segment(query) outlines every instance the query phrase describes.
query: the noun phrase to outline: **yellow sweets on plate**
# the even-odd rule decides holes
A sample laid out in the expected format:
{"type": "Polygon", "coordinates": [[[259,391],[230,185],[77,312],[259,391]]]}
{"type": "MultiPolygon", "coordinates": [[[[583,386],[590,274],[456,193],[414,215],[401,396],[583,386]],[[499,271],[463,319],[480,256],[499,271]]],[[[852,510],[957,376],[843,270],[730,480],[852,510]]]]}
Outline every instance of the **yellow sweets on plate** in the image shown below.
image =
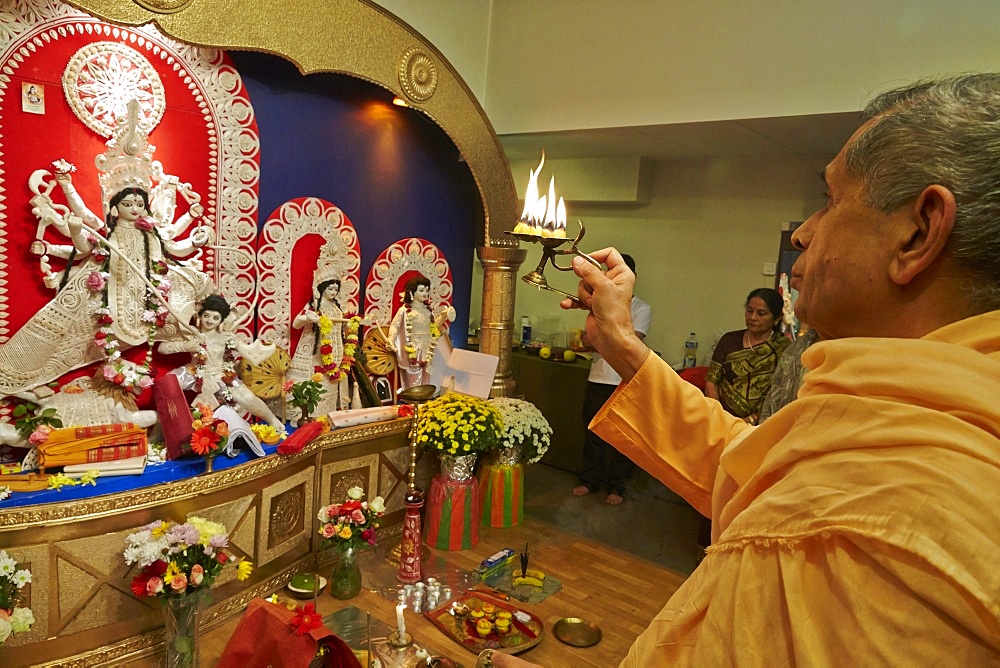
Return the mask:
{"type": "Polygon", "coordinates": [[[489,635],[493,628],[493,624],[488,620],[484,618],[480,618],[476,624],[476,628],[477,632],[481,637],[485,637],[489,635]]]}

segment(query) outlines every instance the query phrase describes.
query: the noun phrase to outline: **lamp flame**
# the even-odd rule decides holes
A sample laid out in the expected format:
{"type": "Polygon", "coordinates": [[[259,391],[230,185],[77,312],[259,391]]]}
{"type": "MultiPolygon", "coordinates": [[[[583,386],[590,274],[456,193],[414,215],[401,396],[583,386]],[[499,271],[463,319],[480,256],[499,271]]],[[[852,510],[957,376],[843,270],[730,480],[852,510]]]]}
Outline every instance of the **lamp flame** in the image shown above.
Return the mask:
{"type": "Polygon", "coordinates": [[[551,179],[547,195],[539,195],[538,179],[545,161],[544,151],[539,164],[535,169],[529,169],[529,180],[525,195],[524,208],[518,223],[515,229],[515,233],[529,234],[550,237],[565,237],[566,222],[567,218],[565,202],[562,197],[556,199],[554,183],[554,175],[551,179]]]}

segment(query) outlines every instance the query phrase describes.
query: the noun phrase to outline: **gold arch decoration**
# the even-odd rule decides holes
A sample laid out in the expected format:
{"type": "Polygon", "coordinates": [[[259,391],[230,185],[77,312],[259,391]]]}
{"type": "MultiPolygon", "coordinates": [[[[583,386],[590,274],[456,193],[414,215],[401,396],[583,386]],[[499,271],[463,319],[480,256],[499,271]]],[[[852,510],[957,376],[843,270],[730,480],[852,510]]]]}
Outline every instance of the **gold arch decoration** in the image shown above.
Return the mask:
{"type": "Polygon", "coordinates": [[[324,71],[351,75],[376,84],[411,102],[411,107],[425,114],[449,136],[461,153],[477,185],[484,207],[484,228],[476,233],[476,245],[516,247],[518,242],[503,233],[517,220],[517,195],[512,176],[495,131],[481,106],[453,67],[436,48],[404,22],[386,10],[362,0],[259,0],[242,4],[241,11],[233,13],[230,0],[202,0],[188,5],[168,0],[73,0],[72,4],[107,21],[133,26],[154,23],[164,32],[184,42],[224,49],[250,50],[278,54],[293,62],[303,74],[324,71]]]}

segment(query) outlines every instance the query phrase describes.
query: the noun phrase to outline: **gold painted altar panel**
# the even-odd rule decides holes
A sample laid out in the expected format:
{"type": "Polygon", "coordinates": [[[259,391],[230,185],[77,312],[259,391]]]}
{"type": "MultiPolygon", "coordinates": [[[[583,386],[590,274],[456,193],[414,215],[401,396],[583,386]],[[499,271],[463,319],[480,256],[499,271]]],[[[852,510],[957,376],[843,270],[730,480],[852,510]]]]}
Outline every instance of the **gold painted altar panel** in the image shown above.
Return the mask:
{"type": "MultiPolygon", "coordinates": [[[[410,420],[401,419],[332,432],[311,442],[296,456],[273,455],[230,469],[134,491],[62,503],[0,510],[0,546],[32,571],[34,581],[24,590],[37,621],[27,633],[12,635],[0,649],[0,665],[23,665],[27,656],[33,665],[78,666],[120,663],[162,651],[162,620],[158,600],[133,598],[129,587],[136,568],[127,566],[122,555],[128,534],[156,519],[182,520],[192,513],[223,524],[229,529],[231,553],[251,559],[257,567],[249,580],[238,582],[235,569],[225,569],[212,587],[213,604],[203,613],[203,629],[211,628],[240,613],[251,599],[283,587],[295,573],[315,567],[321,542],[315,518],[320,489],[341,474],[345,480],[362,474],[371,493],[398,478],[390,473],[384,483],[382,461],[406,461],[410,420]]],[[[389,513],[379,536],[384,540],[398,534],[402,513],[389,513]]]]}

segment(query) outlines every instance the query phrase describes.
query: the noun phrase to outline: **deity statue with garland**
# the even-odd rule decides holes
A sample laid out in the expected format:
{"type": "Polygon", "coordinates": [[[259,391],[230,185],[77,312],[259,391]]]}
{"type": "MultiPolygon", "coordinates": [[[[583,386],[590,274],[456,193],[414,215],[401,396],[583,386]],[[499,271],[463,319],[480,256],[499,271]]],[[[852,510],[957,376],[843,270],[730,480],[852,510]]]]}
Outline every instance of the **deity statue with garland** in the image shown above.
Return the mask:
{"type": "Polygon", "coordinates": [[[71,183],[75,166],[61,159],[52,164],[53,173],[38,169],[30,178],[32,213],[39,219],[39,232],[31,250],[39,256],[44,285],[57,291],[54,297],[6,342],[0,345],[0,395],[12,395],[34,389],[70,371],[103,360],[96,375],[124,391],[139,394],[152,384],[151,361],[154,341],[180,339],[194,331],[188,324],[197,302],[213,291],[212,279],[202,271],[199,248],[211,243],[214,235],[208,226],[197,226],[186,239],[180,237],[203,212],[199,195],[176,177],[165,174],[160,163],[151,159],[155,148],[147,143],[148,131],[139,120],[137,104],[133,101],[108,143],[108,150],[95,158],[103,199],[103,219],[89,210],[71,183]],[[148,346],[143,362],[136,364],[122,358],[122,351],[137,345],[148,346]],[[50,225],[69,240],[69,244],[51,244],[42,239],[45,228],[50,225]],[[188,211],[174,220],[178,194],[188,203],[188,211]],[[63,258],[66,266],[59,272],[52,272],[51,258],[63,258]],[[67,203],[60,204],[51,196],[58,185],[67,203]]]}
{"type": "Polygon", "coordinates": [[[390,324],[387,337],[389,347],[397,355],[400,384],[404,388],[429,384],[432,374],[433,359],[438,345],[451,345],[445,331],[446,324],[455,319],[455,310],[451,307],[444,308],[435,316],[431,311],[430,280],[421,275],[409,279],[404,288],[402,305],[397,311],[390,324]]]}

